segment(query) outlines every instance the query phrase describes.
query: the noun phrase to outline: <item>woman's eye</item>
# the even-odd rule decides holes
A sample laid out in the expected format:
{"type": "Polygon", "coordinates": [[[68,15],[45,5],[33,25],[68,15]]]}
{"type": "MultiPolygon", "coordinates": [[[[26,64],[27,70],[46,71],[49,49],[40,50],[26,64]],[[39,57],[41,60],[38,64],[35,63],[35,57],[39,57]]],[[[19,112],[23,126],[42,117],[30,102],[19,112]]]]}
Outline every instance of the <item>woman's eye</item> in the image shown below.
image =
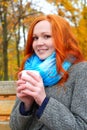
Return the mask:
{"type": "Polygon", "coordinates": [[[44,35],[44,39],[47,39],[51,37],[51,35],[44,35]]]}
{"type": "Polygon", "coordinates": [[[39,39],[37,38],[39,37],[35,36],[33,37],[33,41],[35,41],[39,39]]]}

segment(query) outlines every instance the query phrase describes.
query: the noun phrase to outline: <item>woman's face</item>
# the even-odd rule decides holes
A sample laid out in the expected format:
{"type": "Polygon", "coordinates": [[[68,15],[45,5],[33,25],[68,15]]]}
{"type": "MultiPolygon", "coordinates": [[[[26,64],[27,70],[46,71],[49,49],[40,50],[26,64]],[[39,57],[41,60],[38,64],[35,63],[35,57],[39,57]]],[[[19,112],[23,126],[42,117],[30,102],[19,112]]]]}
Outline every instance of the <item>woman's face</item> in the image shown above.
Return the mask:
{"type": "Polygon", "coordinates": [[[55,50],[54,47],[54,40],[52,35],[52,31],[50,22],[46,21],[48,20],[44,20],[39,22],[35,25],[33,32],[33,49],[36,54],[40,59],[44,59],[51,55],[55,50]]]}

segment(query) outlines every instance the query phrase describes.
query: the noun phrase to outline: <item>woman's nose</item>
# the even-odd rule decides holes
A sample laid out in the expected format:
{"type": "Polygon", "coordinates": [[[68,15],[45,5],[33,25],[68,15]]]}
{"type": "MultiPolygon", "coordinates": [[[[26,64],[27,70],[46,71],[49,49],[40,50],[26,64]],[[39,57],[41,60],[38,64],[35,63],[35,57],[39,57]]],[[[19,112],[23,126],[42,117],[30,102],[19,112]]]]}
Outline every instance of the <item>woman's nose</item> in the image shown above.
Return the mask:
{"type": "Polygon", "coordinates": [[[43,45],[44,43],[43,39],[41,38],[40,37],[37,41],[37,45],[43,45]]]}

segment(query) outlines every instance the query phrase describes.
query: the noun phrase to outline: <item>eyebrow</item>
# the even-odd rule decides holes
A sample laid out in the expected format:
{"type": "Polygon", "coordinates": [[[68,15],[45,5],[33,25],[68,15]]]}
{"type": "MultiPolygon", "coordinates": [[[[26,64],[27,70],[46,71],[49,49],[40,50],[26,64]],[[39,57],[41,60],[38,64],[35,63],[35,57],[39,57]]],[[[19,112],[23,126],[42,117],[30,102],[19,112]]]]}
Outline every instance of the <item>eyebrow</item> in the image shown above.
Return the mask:
{"type": "MultiPolygon", "coordinates": [[[[50,34],[51,36],[51,33],[49,32],[43,32],[40,34],[50,34]]],[[[37,34],[32,34],[35,35],[39,35],[37,34]]]]}

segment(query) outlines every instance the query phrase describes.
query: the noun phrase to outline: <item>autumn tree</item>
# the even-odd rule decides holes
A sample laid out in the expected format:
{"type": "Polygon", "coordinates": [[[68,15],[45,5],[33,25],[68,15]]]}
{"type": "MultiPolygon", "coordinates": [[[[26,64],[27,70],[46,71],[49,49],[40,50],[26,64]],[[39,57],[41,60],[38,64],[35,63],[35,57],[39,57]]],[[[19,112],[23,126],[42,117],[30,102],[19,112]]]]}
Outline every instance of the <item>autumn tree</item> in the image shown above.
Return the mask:
{"type": "Polygon", "coordinates": [[[3,48],[3,52],[2,50],[3,56],[2,54],[3,60],[3,68],[4,76],[4,80],[7,80],[8,78],[8,71],[7,66],[8,68],[8,58],[7,53],[8,45],[8,41],[7,28],[8,24],[7,26],[7,3],[3,2],[1,2],[0,7],[0,15],[1,13],[0,17],[2,26],[2,32],[3,42],[2,40],[3,48]]]}
{"type": "MultiPolygon", "coordinates": [[[[3,60],[1,61],[3,61],[3,65],[1,64],[3,71],[3,80],[9,80],[8,71],[8,58],[10,53],[9,48],[8,48],[11,43],[12,39],[14,42],[15,46],[14,50],[16,50],[16,63],[17,61],[16,66],[19,67],[20,65],[20,51],[19,46],[21,35],[21,29],[23,28],[24,43],[25,41],[26,43],[25,35],[26,21],[26,17],[28,22],[32,20],[30,19],[35,16],[33,15],[37,15],[36,11],[35,11],[30,8],[30,4],[28,1],[27,3],[23,5],[22,2],[22,0],[11,0],[11,1],[9,0],[5,1],[7,0],[4,0],[0,1],[0,18],[1,26],[0,24],[1,30],[0,34],[2,34],[2,36],[0,35],[1,40],[0,44],[2,47],[1,51],[2,49],[3,51],[1,52],[3,52],[2,56],[3,60]]],[[[29,27],[29,22],[28,25],[29,27]]]]}
{"type": "Polygon", "coordinates": [[[77,29],[78,39],[80,43],[83,53],[87,60],[87,4],[85,0],[82,2],[84,3],[80,3],[83,5],[81,5],[83,8],[81,12],[81,17],[79,23],[79,25],[77,29]]]}

